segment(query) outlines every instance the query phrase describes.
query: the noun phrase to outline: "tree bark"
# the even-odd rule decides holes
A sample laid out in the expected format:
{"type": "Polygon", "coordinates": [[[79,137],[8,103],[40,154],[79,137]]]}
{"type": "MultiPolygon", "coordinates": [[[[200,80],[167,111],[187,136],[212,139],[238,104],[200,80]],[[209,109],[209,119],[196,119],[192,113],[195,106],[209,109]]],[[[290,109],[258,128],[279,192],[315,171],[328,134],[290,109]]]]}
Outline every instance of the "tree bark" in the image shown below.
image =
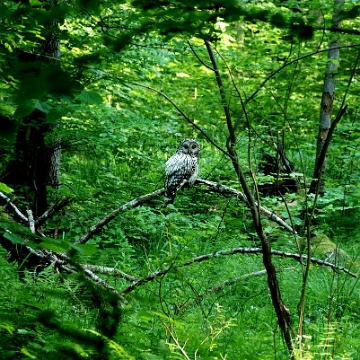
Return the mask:
{"type": "MultiPolygon", "coordinates": [[[[323,195],[325,192],[325,181],[324,176],[326,171],[327,155],[326,153],[325,159],[322,165],[322,169],[316,169],[319,163],[318,159],[319,159],[323,150],[326,139],[327,139],[329,130],[331,126],[331,118],[336,85],[335,78],[338,67],[338,63],[340,55],[340,50],[339,48],[340,42],[339,36],[335,31],[333,40],[329,46],[327,67],[325,73],[322,97],[320,107],[320,118],[318,134],[314,174],[314,179],[311,184],[309,192],[315,194],[317,186],[319,186],[319,194],[323,195]],[[321,174],[320,183],[318,185],[319,179],[317,174],[321,174]]],[[[342,25],[342,21],[340,17],[341,12],[343,9],[344,0],[334,0],[334,10],[332,20],[332,29],[341,29],[342,25]]]]}

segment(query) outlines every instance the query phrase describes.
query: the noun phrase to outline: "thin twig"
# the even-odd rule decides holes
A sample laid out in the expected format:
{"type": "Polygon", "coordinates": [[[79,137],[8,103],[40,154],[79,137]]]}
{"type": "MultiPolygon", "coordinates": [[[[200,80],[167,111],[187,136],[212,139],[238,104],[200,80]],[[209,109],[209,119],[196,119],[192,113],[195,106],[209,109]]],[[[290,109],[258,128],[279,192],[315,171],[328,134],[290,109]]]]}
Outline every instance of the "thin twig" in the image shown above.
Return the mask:
{"type": "Polygon", "coordinates": [[[214,69],[210,66],[208,65],[202,60],[194,49],[189,40],[186,40],[186,42],[189,46],[192,52],[201,64],[207,68],[212,71],[214,71],[214,69]]]}
{"type": "Polygon", "coordinates": [[[35,226],[38,227],[40,226],[49,218],[55,213],[59,211],[61,209],[69,204],[72,200],[71,198],[66,198],[60,201],[60,198],[59,198],[55,200],[54,204],[41,215],[37,218],[35,222],[35,226]]]}
{"type": "MultiPolygon", "coordinates": [[[[193,121],[178,107],[174,101],[165,94],[159,90],[150,86],[138,83],[132,82],[126,82],[129,84],[136,86],[142,87],[157,93],[163,97],[174,106],[183,117],[188,122],[202,134],[208,141],[220,151],[226,155],[231,157],[229,153],[218,145],[218,144],[209,137],[205,131],[201,128],[193,121]]],[[[119,78],[120,81],[124,81],[123,80],[119,78]]]]}
{"type": "Polygon", "coordinates": [[[265,85],[269,80],[286,67],[291,65],[304,59],[315,55],[324,52],[328,52],[329,50],[333,50],[345,48],[359,47],[360,45],[360,44],[353,44],[351,45],[346,45],[329,48],[317,50],[313,52],[300,56],[297,58],[284,64],[280,67],[267,76],[266,78],[252,94],[246,99],[245,104],[249,103],[265,85]]]}

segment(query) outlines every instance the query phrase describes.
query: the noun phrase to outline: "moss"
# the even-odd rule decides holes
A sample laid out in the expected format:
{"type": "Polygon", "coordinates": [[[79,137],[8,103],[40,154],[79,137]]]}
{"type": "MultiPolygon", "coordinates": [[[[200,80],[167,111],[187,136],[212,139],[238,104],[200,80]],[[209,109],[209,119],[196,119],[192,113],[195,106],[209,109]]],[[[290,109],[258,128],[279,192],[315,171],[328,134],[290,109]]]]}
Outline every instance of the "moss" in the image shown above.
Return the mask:
{"type": "Polygon", "coordinates": [[[328,261],[334,262],[337,258],[337,261],[341,260],[347,260],[347,254],[341,249],[324,234],[321,234],[311,238],[310,241],[311,252],[314,256],[319,258],[326,257],[328,261]]]}

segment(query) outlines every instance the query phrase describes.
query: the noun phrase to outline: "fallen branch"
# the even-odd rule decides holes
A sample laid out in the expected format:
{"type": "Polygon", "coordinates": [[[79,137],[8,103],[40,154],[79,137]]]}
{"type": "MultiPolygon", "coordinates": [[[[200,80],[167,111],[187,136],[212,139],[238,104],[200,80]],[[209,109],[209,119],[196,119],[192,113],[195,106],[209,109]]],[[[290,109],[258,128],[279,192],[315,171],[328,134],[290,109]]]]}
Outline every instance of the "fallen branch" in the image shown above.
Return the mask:
{"type": "Polygon", "coordinates": [[[120,277],[128,281],[138,281],[139,279],[125,273],[118,269],[109,267],[93,265],[80,265],[85,269],[87,269],[95,273],[109,274],[120,277]]]}
{"type": "MultiPolygon", "coordinates": [[[[234,249],[222,250],[213,253],[202,255],[194,258],[187,262],[181,264],[177,264],[173,263],[167,267],[162,270],[156,271],[150,274],[146,277],[135,282],[133,284],[122,291],[123,294],[128,293],[132,291],[137,287],[143,284],[151,281],[158,277],[166,274],[173,268],[179,268],[191,265],[195,263],[199,263],[206,260],[223,256],[228,256],[233,255],[238,253],[243,254],[248,254],[255,255],[264,253],[262,248],[232,248],[234,249]]],[[[314,258],[309,258],[310,262],[323,266],[329,267],[335,271],[341,271],[357,279],[357,275],[352,272],[344,267],[338,266],[332,263],[318,259],[314,258]]],[[[309,259],[306,255],[302,255],[291,253],[283,252],[275,250],[271,250],[271,254],[273,255],[287,258],[291,258],[299,262],[309,259]]]]}
{"type": "MultiPolygon", "coordinates": [[[[69,273],[82,272],[84,275],[92,280],[94,285],[99,286],[114,293],[117,298],[122,301],[122,306],[125,306],[127,303],[126,299],[113,287],[109,285],[106,281],[102,279],[93,272],[94,269],[99,271],[101,268],[105,269],[104,267],[98,266],[85,265],[74,263],[66,254],[56,253],[56,254],[50,251],[46,251],[45,254],[42,254],[44,258],[56,268],[61,269],[69,273]]],[[[127,275],[131,280],[129,279],[127,280],[133,281],[134,278],[127,275]]],[[[120,274],[126,275],[120,271],[117,272],[120,274]]]]}
{"type": "Polygon", "coordinates": [[[124,307],[127,303],[126,299],[113,287],[106,283],[105,281],[88,269],[82,269],[84,270],[83,273],[93,281],[93,283],[107,290],[110,290],[122,303],[121,305],[124,307]]]}

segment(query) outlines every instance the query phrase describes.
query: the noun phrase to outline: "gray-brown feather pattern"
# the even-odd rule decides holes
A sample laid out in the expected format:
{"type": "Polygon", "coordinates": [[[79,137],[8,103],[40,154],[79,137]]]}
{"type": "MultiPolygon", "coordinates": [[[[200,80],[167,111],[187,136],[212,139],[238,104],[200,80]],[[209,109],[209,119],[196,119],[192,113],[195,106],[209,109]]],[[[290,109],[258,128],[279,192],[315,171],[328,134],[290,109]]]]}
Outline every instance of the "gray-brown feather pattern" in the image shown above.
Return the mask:
{"type": "Polygon", "coordinates": [[[166,176],[165,187],[167,190],[167,197],[171,200],[168,202],[173,202],[176,196],[176,193],[184,186],[192,186],[196,179],[198,171],[198,160],[200,153],[200,144],[195,140],[185,138],[179,146],[177,151],[166,163],[166,171],[165,169],[166,176]]]}

